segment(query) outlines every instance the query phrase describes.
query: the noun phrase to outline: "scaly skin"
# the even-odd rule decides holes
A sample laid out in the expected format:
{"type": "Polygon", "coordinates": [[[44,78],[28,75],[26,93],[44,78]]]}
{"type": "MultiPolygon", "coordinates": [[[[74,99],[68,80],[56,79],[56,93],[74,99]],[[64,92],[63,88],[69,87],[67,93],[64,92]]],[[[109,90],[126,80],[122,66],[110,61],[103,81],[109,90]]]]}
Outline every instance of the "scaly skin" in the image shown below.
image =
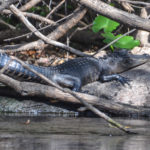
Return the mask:
{"type": "MultiPolygon", "coordinates": [[[[148,55],[142,55],[138,56],[130,54],[129,53],[124,51],[120,51],[107,56],[106,57],[97,59],[92,57],[87,57],[77,58],[56,66],[46,67],[38,67],[33,65],[29,65],[31,68],[42,74],[56,83],[64,87],[66,87],[70,88],[75,91],[79,91],[82,86],[95,81],[99,80],[103,82],[107,82],[115,80],[120,82],[122,84],[128,84],[128,79],[121,76],[117,74],[123,72],[132,68],[140,65],[150,60],[150,56],[148,55]]],[[[18,80],[23,81],[42,82],[42,80],[36,75],[30,71],[24,68],[21,64],[14,60],[9,66],[7,70],[4,73],[9,76],[18,80]]],[[[9,55],[4,54],[0,54],[0,68],[4,67],[8,62],[10,59],[9,55]]]]}

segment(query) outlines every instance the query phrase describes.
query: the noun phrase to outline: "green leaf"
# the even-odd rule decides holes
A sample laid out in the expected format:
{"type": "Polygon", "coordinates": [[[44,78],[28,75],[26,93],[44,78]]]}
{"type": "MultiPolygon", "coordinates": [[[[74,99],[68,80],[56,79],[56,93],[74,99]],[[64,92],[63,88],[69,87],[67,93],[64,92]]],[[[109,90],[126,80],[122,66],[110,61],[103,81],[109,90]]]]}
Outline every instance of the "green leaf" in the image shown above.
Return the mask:
{"type": "MultiPolygon", "coordinates": [[[[117,41],[117,42],[112,45],[117,48],[131,49],[135,47],[135,46],[139,46],[140,45],[140,41],[138,40],[133,40],[135,39],[131,36],[125,36],[123,37],[117,41]]],[[[106,38],[105,39],[103,42],[108,43],[109,43],[114,40],[123,35],[120,35],[122,34],[115,36],[111,33],[109,32],[110,33],[105,33],[101,35],[106,38]]]]}
{"type": "Polygon", "coordinates": [[[93,23],[93,24],[92,28],[93,32],[98,32],[102,29],[104,29],[104,32],[111,32],[117,28],[120,24],[119,23],[108,18],[100,15],[96,17],[93,23]]]}
{"type": "Polygon", "coordinates": [[[114,49],[114,48],[112,44],[110,47],[113,53],[114,49]]]}

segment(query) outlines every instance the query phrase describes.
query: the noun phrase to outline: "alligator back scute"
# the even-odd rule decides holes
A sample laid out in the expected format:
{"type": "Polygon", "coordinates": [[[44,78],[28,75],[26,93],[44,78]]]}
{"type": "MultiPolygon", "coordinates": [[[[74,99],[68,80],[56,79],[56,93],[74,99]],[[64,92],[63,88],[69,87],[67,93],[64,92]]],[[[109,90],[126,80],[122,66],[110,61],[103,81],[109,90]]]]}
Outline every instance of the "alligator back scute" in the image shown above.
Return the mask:
{"type": "Polygon", "coordinates": [[[64,74],[79,78],[80,80],[81,78],[82,85],[86,84],[90,82],[98,80],[99,76],[101,72],[100,69],[101,69],[100,66],[99,61],[97,59],[90,57],[80,57],[82,58],[78,58],[70,60],[60,65],[56,66],[57,69],[60,74],[64,74]]]}

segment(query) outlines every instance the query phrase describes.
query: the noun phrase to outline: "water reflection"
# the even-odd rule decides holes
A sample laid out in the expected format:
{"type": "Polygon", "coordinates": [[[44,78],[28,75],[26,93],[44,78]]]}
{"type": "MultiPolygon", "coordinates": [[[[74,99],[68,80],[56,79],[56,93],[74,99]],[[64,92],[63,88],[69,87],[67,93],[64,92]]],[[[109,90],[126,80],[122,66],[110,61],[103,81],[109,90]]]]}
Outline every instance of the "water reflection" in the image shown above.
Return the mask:
{"type": "Polygon", "coordinates": [[[55,134],[50,135],[42,136],[44,135],[39,136],[35,135],[30,135],[24,134],[24,136],[22,135],[12,134],[14,135],[7,134],[7,136],[4,134],[0,139],[0,150],[149,150],[150,146],[150,141],[148,136],[137,136],[129,137],[123,136],[121,137],[117,136],[113,137],[88,135],[53,135],[55,134]]]}
{"type": "Polygon", "coordinates": [[[114,128],[109,127],[105,121],[94,118],[53,118],[45,117],[41,117],[2,117],[0,121],[0,150],[150,150],[150,142],[149,121],[143,120],[130,120],[132,121],[126,120],[126,121],[130,126],[137,125],[134,123],[138,121],[137,130],[145,129],[147,135],[137,135],[131,136],[123,134],[121,132],[114,128]],[[30,118],[32,124],[26,125],[24,123],[24,121],[30,118]]]}
{"type": "Polygon", "coordinates": [[[129,137],[125,140],[124,138],[123,143],[119,143],[118,148],[119,146],[121,150],[146,150],[150,150],[150,136],[144,136],[141,135],[137,136],[129,137]],[[121,148],[122,146],[122,149],[121,148]]]}
{"type": "MultiPolygon", "coordinates": [[[[8,137],[7,138],[1,137],[0,140],[0,150],[80,150],[78,149],[87,150],[93,150],[100,149],[100,144],[101,143],[97,142],[93,139],[91,139],[95,137],[90,136],[72,135],[53,135],[55,134],[50,135],[42,136],[44,135],[39,136],[33,135],[27,135],[25,134],[24,136],[20,135],[19,136],[15,134],[14,136],[8,137]],[[94,142],[92,141],[94,140],[94,142]]],[[[6,135],[9,136],[11,135],[6,135]]],[[[6,136],[5,134],[4,136],[6,136]]]]}

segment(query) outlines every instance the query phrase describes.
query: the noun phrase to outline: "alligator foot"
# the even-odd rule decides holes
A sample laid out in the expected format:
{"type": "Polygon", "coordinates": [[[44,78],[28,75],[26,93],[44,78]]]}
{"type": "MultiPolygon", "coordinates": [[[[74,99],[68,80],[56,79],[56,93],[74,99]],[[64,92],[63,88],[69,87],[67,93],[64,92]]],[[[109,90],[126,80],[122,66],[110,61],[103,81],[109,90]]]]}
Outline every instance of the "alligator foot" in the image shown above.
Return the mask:
{"type": "Polygon", "coordinates": [[[119,75],[118,79],[115,80],[119,81],[124,87],[126,83],[128,86],[131,86],[129,82],[132,81],[128,78],[126,78],[124,77],[119,75]]]}
{"type": "Polygon", "coordinates": [[[107,82],[115,80],[120,82],[123,86],[126,84],[128,84],[130,87],[130,83],[129,83],[131,80],[122,76],[117,74],[112,74],[114,75],[104,75],[100,77],[100,81],[103,82],[107,82]]]}

